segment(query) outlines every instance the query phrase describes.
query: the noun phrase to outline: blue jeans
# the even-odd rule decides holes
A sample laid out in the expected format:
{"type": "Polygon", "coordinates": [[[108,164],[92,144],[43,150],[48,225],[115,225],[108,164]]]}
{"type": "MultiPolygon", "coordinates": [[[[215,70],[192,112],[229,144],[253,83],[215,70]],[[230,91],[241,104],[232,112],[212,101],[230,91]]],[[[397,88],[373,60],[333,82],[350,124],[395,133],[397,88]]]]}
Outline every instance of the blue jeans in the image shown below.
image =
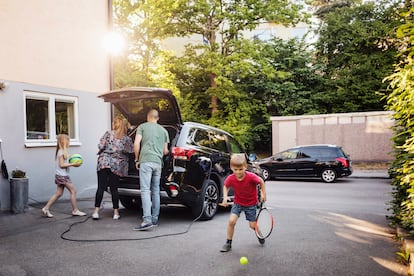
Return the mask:
{"type": "Polygon", "coordinates": [[[150,162],[142,162],[140,166],[139,172],[140,178],[141,198],[143,211],[143,220],[145,224],[152,223],[157,224],[160,210],[160,185],[161,169],[161,165],[156,163],[150,162]]]}

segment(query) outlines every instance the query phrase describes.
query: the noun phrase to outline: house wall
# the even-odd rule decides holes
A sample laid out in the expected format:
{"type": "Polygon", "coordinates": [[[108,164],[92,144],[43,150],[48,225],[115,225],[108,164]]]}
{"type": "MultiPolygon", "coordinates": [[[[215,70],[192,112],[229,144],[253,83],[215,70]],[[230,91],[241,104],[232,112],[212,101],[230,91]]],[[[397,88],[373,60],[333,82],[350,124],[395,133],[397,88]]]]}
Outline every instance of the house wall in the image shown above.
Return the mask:
{"type": "Polygon", "coordinates": [[[335,144],[341,146],[351,157],[354,162],[372,162],[383,161],[388,162],[393,159],[393,151],[391,139],[393,135],[392,126],[394,125],[392,119],[391,112],[364,112],[360,113],[351,113],[295,116],[271,117],[272,125],[272,150],[273,154],[294,146],[309,144],[335,144]]]}
{"type": "MultiPolygon", "coordinates": [[[[76,168],[70,168],[70,176],[77,189],[78,198],[93,197],[97,188],[96,172],[96,157],[98,140],[109,127],[110,117],[110,110],[107,104],[97,97],[96,93],[36,85],[14,82],[10,81],[6,91],[0,92],[0,135],[3,157],[7,165],[10,175],[12,170],[17,168],[25,170],[29,179],[29,203],[45,202],[57,191],[54,182],[55,158],[54,160],[56,146],[25,147],[24,107],[24,91],[39,91],[61,95],[78,97],[79,107],[79,145],[69,147],[69,154],[78,153],[82,155],[84,159],[83,166],[76,168]]],[[[10,186],[8,180],[0,177],[0,210],[10,210],[10,186]]],[[[67,190],[62,198],[69,199],[69,194],[67,190]]]]}
{"type": "Polygon", "coordinates": [[[107,90],[109,86],[109,57],[103,46],[103,40],[108,30],[108,0],[95,1],[79,0],[25,0],[1,0],[0,8],[0,79],[38,84],[84,91],[98,92],[100,93],[107,90]]]}
{"type": "MultiPolygon", "coordinates": [[[[0,135],[3,157],[8,167],[9,175],[15,167],[26,170],[29,180],[29,203],[46,202],[55,192],[54,176],[55,164],[55,145],[27,147],[25,143],[24,91],[78,97],[79,140],[70,147],[69,153],[80,153],[84,158],[84,164],[78,168],[70,168],[70,174],[73,182],[77,188],[79,198],[94,196],[96,189],[96,161],[97,145],[101,136],[110,126],[110,106],[97,96],[110,89],[109,57],[102,45],[103,38],[108,31],[109,2],[105,0],[94,1],[86,0],[40,0],[1,0],[0,5],[0,83],[6,83],[6,88],[0,90],[0,135]]],[[[10,183],[0,176],[0,211],[10,210],[10,183]]],[[[66,191],[63,198],[68,199],[70,194],[66,191]]]]}

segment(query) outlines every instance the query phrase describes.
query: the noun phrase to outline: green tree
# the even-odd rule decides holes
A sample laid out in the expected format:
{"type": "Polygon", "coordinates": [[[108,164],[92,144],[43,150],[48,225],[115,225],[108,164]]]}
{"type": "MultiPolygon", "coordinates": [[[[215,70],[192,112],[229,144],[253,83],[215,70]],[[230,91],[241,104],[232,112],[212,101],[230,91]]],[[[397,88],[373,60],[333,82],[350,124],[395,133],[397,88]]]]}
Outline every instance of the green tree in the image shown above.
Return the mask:
{"type": "Polygon", "coordinates": [[[405,8],[409,11],[402,13],[404,20],[398,29],[397,34],[399,39],[401,52],[400,58],[400,62],[395,68],[395,72],[387,78],[393,90],[387,99],[388,109],[394,112],[395,128],[395,135],[393,139],[395,151],[395,159],[390,170],[390,175],[392,176],[393,194],[393,199],[391,203],[394,216],[394,220],[408,230],[414,235],[414,135],[414,64],[413,60],[414,52],[414,8],[408,0],[405,8]]]}
{"type": "Polygon", "coordinates": [[[270,75],[274,74],[274,69],[261,58],[256,43],[243,37],[244,32],[253,30],[260,24],[264,22],[275,22],[285,24],[295,24],[301,17],[300,6],[289,1],[285,0],[255,1],[222,1],[200,0],[196,1],[172,0],[152,1],[151,7],[159,16],[154,17],[152,23],[159,26],[159,32],[165,35],[197,38],[199,42],[187,45],[185,53],[179,58],[173,60],[169,63],[170,69],[177,78],[182,98],[182,106],[183,114],[186,119],[199,121],[220,127],[234,134],[241,143],[251,145],[255,135],[252,131],[256,117],[262,118],[266,111],[260,100],[255,99],[243,89],[237,81],[249,75],[266,74],[270,75]]]}
{"type": "Polygon", "coordinates": [[[323,64],[322,74],[326,80],[326,86],[324,91],[315,96],[318,100],[317,104],[324,107],[326,113],[337,112],[349,112],[383,110],[385,103],[385,97],[388,93],[387,86],[381,80],[391,73],[396,59],[397,48],[395,44],[395,29],[399,22],[399,18],[396,9],[401,1],[395,1],[391,3],[387,1],[368,2],[360,5],[358,1],[335,1],[334,4],[322,7],[317,13],[321,19],[321,25],[317,31],[319,38],[315,45],[317,62],[323,64]]]}
{"type": "Polygon", "coordinates": [[[129,87],[134,86],[159,86],[169,88],[178,95],[178,91],[175,87],[173,83],[174,76],[169,73],[162,64],[169,58],[169,54],[161,49],[160,42],[167,37],[164,33],[159,31],[160,27],[152,23],[152,19],[157,16],[150,7],[151,1],[143,1],[113,0],[113,24],[126,38],[128,47],[123,54],[113,58],[114,66],[114,74],[115,88],[129,87]]]}
{"type": "Polygon", "coordinates": [[[313,63],[312,52],[304,41],[296,39],[285,40],[279,39],[273,39],[263,44],[260,56],[269,63],[275,73],[269,76],[261,74],[254,76],[249,76],[243,81],[256,99],[261,99],[265,105],[270,116],[281,116],[311,114],[316,114],[320,113],[319,107],[315,103],[314,95],[316,95],[324,88],[323,79],[318,73],[318,66],[313,63]]]}
{"type": "MultiPolygon", "coordinates": [[[[211,98],[210,110],[213,116],[218,110],[218,95],[223,92],[218,86],[223,85],[223,72],[230,71],[229,66],[234,66],[235,60],[233,59],[230,64],[226,61],[227,57],[244,50],[238,48],[243,47],[243,32],[254,30],[261,22],[278,22],[287,24],[296,22],[299,18],[299,12],[300,6],[286,0],[254,1],[235,1],[201,0],[194,1],[180,0],[159,0],[152,4],[152,9],[158,10],[158,14],[163,15],[153,18],[153,24],[164,27],[161,28],[161,32],[168,33],[172,36],[199,36],[200,44],[203,39],[208,46],[205,46],[203,50],[209,54],[201,53],[206,63],[205,72],[209,80],[209,87],[206,92],[211,98]]],[[[197,59],[192,61],[195,65],[198,61],[197,59]]]]}

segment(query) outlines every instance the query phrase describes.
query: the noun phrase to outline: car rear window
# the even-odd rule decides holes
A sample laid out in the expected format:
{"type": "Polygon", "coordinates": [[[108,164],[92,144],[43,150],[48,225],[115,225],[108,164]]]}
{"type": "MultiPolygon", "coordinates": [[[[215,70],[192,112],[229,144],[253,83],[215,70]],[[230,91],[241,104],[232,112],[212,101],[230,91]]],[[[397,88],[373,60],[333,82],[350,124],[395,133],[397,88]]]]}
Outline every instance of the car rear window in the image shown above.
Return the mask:
{"type": "Polygon", "coordinates": [[[327,147],[328,148],[321,149],[321,157],[324,158],[330,159],[334,159],[338,157],[338,150],[337,148],[333,148],[327,147]]]}
{"type": "Polygon", "coordinates": [[[343,152],[340,148],[336,147],[331,147],[328,146],[324,147],[305,147],[300,150],[303,152],[304,156],[308,156],[311,158],[336,159],[334,158],[345,156],[343,152]]]}
{"type": "Polygon", "coordinates": [[[221,152],[228,152],[227,148],[226,139],[225,135],[216,131],[212,130],[208,130],[202,129],[194,128],[190,130],[189,136],[187,142],[187,144],[210,148],[221,152]]]}

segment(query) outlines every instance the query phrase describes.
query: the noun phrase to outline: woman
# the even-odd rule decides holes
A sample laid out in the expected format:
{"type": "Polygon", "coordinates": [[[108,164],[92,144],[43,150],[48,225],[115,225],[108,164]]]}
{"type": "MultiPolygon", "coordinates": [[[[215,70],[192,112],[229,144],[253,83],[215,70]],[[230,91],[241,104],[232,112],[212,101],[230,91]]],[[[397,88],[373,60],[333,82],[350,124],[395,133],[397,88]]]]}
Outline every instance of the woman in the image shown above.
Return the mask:
{"type": "Polygon", "coordinates": [[[112,126],[112,131],[107,131],[101,138],[98,147],[99,148],[97,165],[98,187],[95,198],[95,210],[91,217],[96,220],[99,219],[99,212],[104,193],[109,185],[112,197],[112,202],[114,211],[113,215],[113,219],[117,221],[120,217],[119,210],[119,197],[117,188],[119,183],[119,177],[127,175],[128,171],[128,154],[133,152],[133,143],[131,139],[127,134],[128,122],[123,118],[119,116],[114,118],[112,126]]]}

